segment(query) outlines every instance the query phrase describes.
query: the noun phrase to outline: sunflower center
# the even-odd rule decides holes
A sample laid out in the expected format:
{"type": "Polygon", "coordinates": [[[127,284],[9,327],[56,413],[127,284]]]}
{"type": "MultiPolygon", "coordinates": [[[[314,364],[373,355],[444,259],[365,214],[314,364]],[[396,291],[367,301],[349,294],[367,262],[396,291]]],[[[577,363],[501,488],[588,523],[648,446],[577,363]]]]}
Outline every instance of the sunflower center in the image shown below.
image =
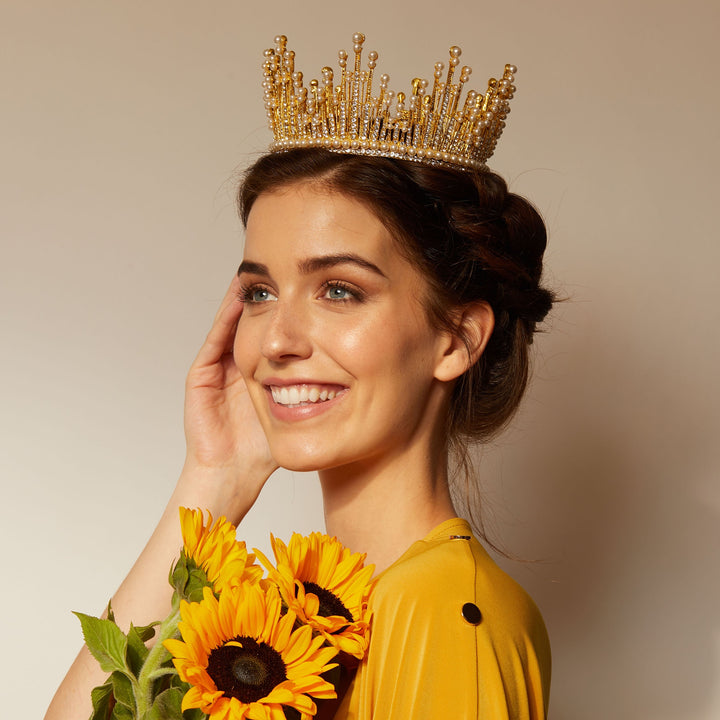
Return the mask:
{"type": "Polygon", "coordinates": [[[212,650],[208,659],[207,671],[218,689],[228,697],[234,697],[244,703],[255,702],[268,695],[275,686],[287,679],[285,665],[280,654],[270,646],[246,636],[240,636],[233,639],[243,646],[227,645],[212,650]]]}
{"type": "Polygon", "coordinates": [[[353,622],[354,618],[350,612],[338,597],[330,591],[312,582],[303,582],[305,593],[309,592],[315,594],[319,600],[319,607],[318,614],[323,617],[334,616],[340,616],[345,618],[349,622],[353,622]]]}

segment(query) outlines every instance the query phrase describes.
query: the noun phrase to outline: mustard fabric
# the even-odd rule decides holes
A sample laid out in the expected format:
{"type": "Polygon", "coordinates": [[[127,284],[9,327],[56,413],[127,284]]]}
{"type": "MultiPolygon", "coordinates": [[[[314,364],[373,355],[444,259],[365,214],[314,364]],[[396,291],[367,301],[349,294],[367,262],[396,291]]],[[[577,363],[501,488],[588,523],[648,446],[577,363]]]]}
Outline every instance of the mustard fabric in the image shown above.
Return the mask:
{"type": "Polygon", "coordinates": [[[550,645],[540,612],[525,591],[496,565],[462,519],[452,519],[441,524],[422,540],[414,543],[394,564],[380,574],[370,603],[373,609],[372,633],[368,652],[335,715],[335,720],[540,720],[546,717],[550,679],[550,645]],[[463,604],[474,603],[482,615],[477,626],[463,618],[463,604]]]}

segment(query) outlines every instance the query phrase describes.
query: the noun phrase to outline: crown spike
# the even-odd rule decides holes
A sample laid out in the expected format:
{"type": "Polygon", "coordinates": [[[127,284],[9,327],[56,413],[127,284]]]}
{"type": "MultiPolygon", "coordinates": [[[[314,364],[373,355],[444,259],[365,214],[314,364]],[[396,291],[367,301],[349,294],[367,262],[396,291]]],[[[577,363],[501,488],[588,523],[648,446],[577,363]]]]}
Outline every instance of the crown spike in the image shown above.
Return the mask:
{"type": "Polygon", "coordinates": [[[368,71],[367,78],[366,91],[365,96],[363,101],[366,102],[370,101],[371,94],[373,75],[374,69],[375,69],[378,57],[378,53],[375,51],[371,51],[368,55],[368,71]]]}
{"type": "Polygon", "coordinates": [[[373,93],[373,81],[379,53],[373,51],[367,54],[367,70],[362,69],[362,54],[365,36],[356,32],[353,36],[354,64],[348,69],[348,53],[342,49],[338,54],[340,76],[335,84],[331,67],[323,67],[320,82],[314,79],[305,88],[302,73],[295,70],[295,53],[287,48],[287,38],[283,35],[275,36],[275,48],[265,51],[262,83],[268,122],[274,136],[273,151],[302,146],[321,146],[335,151],[409,159],[431,164],[449,164],[462,168],[481,168],[492,154],[503,129],[515,88],[513,84],[516,67],[507,64],[500,80],[490,78],[485,95],[470,89],[461,105],[461,96],[472,70],[463,65],[456,80],[461,53],[460,47],[452,46],[446,75],[443,80],[444,63],[435,63],[433,87],[428,93],[428,81],[418,78],[413,79],[411,94],[390,91],[388,74],[381,74],[377,97],[373,93]]]}
{"type": "Polygon", "coordinates": [[[355,53],[355,73],[359,75],[361,68],[361,60],[362,48],[365,41],[365,36],[361,33],[355,33],[353,36],[353,49],[355,53]]]}

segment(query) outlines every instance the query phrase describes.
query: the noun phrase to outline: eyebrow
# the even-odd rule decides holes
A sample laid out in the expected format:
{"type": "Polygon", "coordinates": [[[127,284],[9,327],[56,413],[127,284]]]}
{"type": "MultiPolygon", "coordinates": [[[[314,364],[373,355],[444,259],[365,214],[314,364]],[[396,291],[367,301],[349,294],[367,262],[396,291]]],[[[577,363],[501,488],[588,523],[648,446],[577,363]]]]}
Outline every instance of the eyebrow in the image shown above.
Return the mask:
{"type": "Polygon", "coordinates": [[[263,264],[251,261],[243,260],[238,269],[237,275],[248,274],[264,275],[269,277],[269,271],[267,266],[263,264]]]}
{"type": "MultiPolygon", "coordinates": [[[[353,253],[343,253],[341,254],[324,255],[301,260],[298,264],[298,269],[302,274],[307,275],[325,269],[345,264],[351,264],[359,266],[385,278],[387,277],[377,265],[353,253]]],[[[252,261],[243,260],[238,270],[238,276],[245,273],[261,275],[269,277],[270,273],[266,265],[252,261]]]]}

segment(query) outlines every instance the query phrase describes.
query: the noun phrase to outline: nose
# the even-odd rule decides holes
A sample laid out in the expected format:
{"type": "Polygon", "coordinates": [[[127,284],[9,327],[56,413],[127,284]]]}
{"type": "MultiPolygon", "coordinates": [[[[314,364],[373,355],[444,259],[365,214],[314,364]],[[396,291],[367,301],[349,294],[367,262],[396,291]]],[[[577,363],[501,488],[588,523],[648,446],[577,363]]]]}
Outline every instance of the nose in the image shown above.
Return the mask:
{"type": "Polygon", "coordinates": [[[261,351],[264,357],[273,362],[281,362],[309,357],[312,352],[312,343],[307,331],[308,327],[307,321],[297,307],[292,303],[279,300],[275,302],[261,342],[261,351]]]}

